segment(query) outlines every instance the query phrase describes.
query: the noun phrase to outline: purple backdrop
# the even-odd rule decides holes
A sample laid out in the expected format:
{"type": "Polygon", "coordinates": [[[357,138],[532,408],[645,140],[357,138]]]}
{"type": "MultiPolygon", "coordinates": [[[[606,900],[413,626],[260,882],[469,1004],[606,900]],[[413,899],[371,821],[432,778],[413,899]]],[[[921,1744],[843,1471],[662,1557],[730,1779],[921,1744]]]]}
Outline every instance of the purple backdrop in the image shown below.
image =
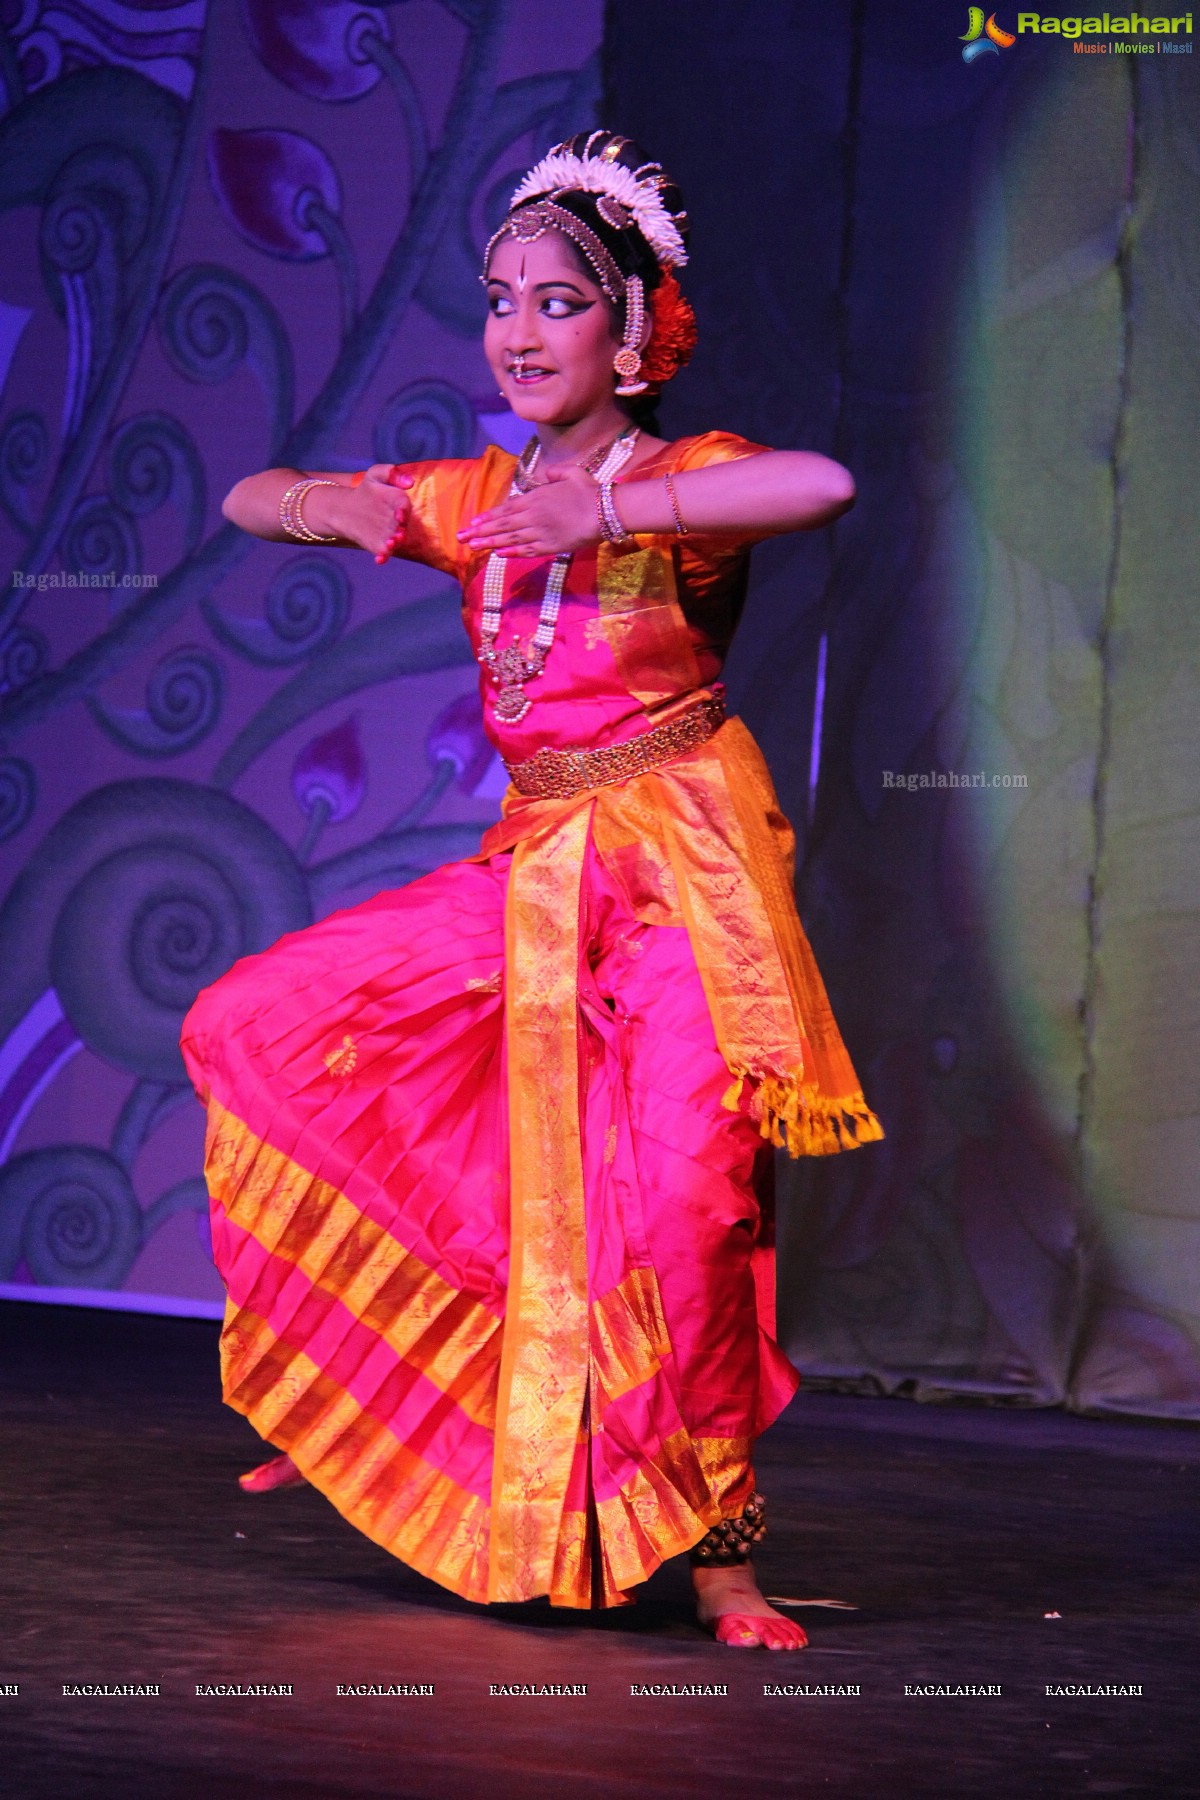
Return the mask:
{"type": "Polygon", "coordinates": [[[474,848],[502,790],[481,732],[456,589],[424,570],[314,549],[255,544],[220,521],[219,499],[239,475],[274,462],[349,468],[373,459],[468,453],[513,436],[480,353],[479,249],[517,174],[558,137],[595,121],[600,0],[449,0],[366,7],[339,0],[190,0],[180,5],[7,1],[0,13],[0,566],[14,571],[0,610],[0,1276],[0,1293],[98,1293],[118,1302],[219,1312],[220,1285],[208,1257],[199,1108],[185,1082],[176,1042],[181,1015],[197,987],[283,931],[474,848]]]}

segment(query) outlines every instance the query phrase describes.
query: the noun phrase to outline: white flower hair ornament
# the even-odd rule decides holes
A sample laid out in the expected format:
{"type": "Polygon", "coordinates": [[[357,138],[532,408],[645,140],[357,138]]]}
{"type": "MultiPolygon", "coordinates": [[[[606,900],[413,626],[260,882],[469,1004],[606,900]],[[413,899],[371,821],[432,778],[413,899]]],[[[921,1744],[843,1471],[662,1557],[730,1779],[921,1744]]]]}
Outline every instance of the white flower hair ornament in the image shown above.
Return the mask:
{"type": "Polygon", "coordinates": [[[600,204],[601,214],[618,230],[630,221],[616,213],[617,207],[629,214],[662,267],[670,268],[684,266],[688,259],[683,239],[659,192],[664,179],[660,164],[644,164],[636,172],[600,156],[581,156],[558,147],[551,151],[526,174],[510,199],[510,210],[536,197],[575,189],[605,197],[616,204],[611,218],[600,204]]]}

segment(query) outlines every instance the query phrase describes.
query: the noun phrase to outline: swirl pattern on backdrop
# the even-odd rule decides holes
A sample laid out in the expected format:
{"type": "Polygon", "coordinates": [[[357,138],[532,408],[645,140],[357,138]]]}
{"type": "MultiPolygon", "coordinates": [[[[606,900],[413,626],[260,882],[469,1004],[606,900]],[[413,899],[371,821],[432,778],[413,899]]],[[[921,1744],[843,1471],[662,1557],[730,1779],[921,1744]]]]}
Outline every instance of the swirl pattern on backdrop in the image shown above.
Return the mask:
{"type": "Polygon", "coordinates": [[[191,749],[209,734],[219,719],[223,694],[223,677],[220,665],[207,651],[185,646],[161,660],[149,678],[144,709],[117,709],[94,697],[90,709],[112,739],[127,750],[145,757],[170,757],[191,749]]]}
{"type": "Polygon", "coordinates": [[[10,1280],[20,1259],[25,1262],[34,1281],[47,1286],[113,1288],[120,1287],[142,1245],[142,1216],[126,1173],[109,1153],[93,1146],[73,1145],[29,1151],[11,1160],[0,1171],[0,1280],[10,1280]]]}
{"type": "Polygon", "coordinates": [[[223,384],[246,363],[258,380],[270,407],[269,445],[278,445],[291,422],[293,383],[290,343],[276,309],[260,290],[228,269],[208,264],[196,264],[178,271],[165,286],[158,315],[162,347],[177,370],[191,381],[207,385],[223,384]]]}
{"type": "Polygon", "coordinates": [[[32,524],[29,490],[39,484],[48,470],[50,447],[49,433],[42,415],[29,407],[13,413],[0,430],[0,502],[12,520],[24,533],[32,524]]]}
{"type": "Polygon", "coordinates": [[[42,672],[48,660],[49,646],[45,636],[33,626],[21,624],[9,631],[0,642],[0,693],[13,692],[24,686],[42,672]]]}
{"type": "Polygon", "coordinates": [[[201,607],[216,636],[246,659],[263,667],[282,666],[302,662],[340,637],[351,607],[351,585],[343,565],[327,555],[315,551],[290,558],[272,579],[265,598],[263,620],[234,614],[206,600],[201,607]]]}
{"type": "Polygon", "coordinates": [[[104,494],[92,494],[79,501],[63,536],[63,556],[68,569],[85,574],[99,583],[106,581],[114,584],[114,595],[120,592],[123,576],[142,570],[142,555],[138,534],[133,521],[104,494]]]}
{"type": "Polygon", "coordinates": [[[412,382],[391,397],[381,411],[374,429],[373,444],[375,461],[394,463],[466,456],[472,449],[476,428],[475,412],[468,400],[455,388],[442,380],[412,382]]]}
{"type": "Polygon", "coordinates": [[[145,412],[126,421],[114,432],[109,451],[109,489],[115,503],[132,518],[148,518],[173,499],[183,518],[183,554],[189,554],[200,540],[205,514],[206,486],[203,464],[192,437],[177,420],[161,413],[145,412]]]}
{"type": "Polygon", "coordinates": [[[195,995],[240,956],[260,949],[311,919],[308,890],[292,854],[265,822],[237,801],[211,789],[162,777],[112,783],[85,796],[54,827],[28,862],[21,881],[0,910],[0,958],[24,971],[24,983],[12,985],[17,1006],[52,984],[82,1040],[107,1062],[140,1077],[175,1083],[185,1078],[178,1042],[181,1019],[195,995]]]}

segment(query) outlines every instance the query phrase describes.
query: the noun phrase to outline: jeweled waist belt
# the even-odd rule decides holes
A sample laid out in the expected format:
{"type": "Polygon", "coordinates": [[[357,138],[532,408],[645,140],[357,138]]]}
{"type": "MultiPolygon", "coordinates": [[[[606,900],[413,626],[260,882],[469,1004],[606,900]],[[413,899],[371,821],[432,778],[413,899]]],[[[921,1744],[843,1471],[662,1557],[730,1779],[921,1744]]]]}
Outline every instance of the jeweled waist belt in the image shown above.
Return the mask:
{"type": "Polygon", "coordinates": [[[719,684],[682,712],[624,741],[595,749],[552,750],[544,747],[528,760],[506,765],[512,783],[523,797],[568,799],[589,789],[608,785],[637,776],[701,746],[715,734],[726,718],[723,686],[719,684]]]}

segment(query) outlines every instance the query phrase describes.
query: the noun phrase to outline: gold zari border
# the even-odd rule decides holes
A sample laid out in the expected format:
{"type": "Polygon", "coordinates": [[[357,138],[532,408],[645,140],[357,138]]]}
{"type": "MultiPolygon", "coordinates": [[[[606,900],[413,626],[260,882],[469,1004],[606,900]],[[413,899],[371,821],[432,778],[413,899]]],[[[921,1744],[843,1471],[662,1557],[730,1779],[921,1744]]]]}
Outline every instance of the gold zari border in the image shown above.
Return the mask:
{"type": "Polygon", "coordinates": [[[506,1003],[511,1175],[510,1269],[497,1405],[488,1599],[516,1601],[551,1592],[566,1491],[584,1408],[588,1370],[588,1268],[579,1095],[577,995],[580,887],[590,814],[585,807],[518,844],[511,865],[506,905],[506,1003]]]}

